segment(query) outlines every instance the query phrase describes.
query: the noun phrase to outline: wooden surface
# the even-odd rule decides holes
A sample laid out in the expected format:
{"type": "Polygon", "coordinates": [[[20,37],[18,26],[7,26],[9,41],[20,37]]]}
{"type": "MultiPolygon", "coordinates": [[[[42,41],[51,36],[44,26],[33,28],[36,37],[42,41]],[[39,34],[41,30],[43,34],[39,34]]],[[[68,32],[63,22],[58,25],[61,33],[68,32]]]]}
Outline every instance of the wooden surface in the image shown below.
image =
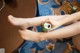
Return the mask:
{"type": "Polygon", "coordinates": [[[7,16],[11,14],[12,15],[18,17],[27,17],[25,18],[30,17],[34,17],[35,6],[36,2],[35,0],[6,0],[7,2],[6,1],[6,6],[4,7],[0,13],[0,25],[1,23],[0,28],[0,48],[5,48],[6,53],[12,53],[16,48],[20,46],[23,41],[23,40],[18,32],[18,27],[16,27],[12,25],[8,22],[7,16]]]}
{"type": "Polygon", "coordinates": [[[73,43],[76,49],[77,48],[80,52],[80,34],[79,34],[75,36],[73,36],[72,40],[73,38],[73,43]]]}

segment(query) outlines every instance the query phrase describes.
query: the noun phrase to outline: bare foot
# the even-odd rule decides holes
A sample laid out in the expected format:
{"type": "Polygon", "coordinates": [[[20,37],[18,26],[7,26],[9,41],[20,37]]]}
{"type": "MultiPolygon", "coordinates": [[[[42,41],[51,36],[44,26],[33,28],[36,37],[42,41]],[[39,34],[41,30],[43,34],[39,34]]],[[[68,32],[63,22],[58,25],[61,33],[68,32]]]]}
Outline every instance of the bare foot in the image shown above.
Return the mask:
{"type": "Polygon", "coordinates": [[[28,22],[29,21],[24,18],[19,18],[13,17],[11,14],[10,16],[9,14],[8,19],[10,22],[11,23],[16,26],[22,25],[24,22],[24,24],[28,22]]]}
{"type": "Polygon", "coordinates": [[[25,18],[18,18],[14,17],[11,15],[9,15],[8,18],[9,21],[12,25],[21,27],[23,29],[27,29],[25,28],[29,27],[29,20],[28,20],[25,18]]]}
{"type": "MultiPolygon", "coordinates": [[[[19,30],[19,34],[20,33],[22,38],[26,40],[28,40],[38,42],[44,40],[44,38],[42,34],[43,34],[43,33],[31,31],[26,29],[27,30],[19,30]]],[[[44,34],[45,34],[45,33],[44,32],[44,34]]]]}

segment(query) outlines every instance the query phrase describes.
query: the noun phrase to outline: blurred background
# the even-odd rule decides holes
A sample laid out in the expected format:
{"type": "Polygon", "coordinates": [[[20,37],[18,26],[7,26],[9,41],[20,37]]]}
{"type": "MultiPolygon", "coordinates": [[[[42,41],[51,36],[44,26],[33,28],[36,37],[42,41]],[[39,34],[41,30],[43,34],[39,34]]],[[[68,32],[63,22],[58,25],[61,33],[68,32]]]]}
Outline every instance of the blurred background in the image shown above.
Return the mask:
{"type": "MultiPolygon", "coordinates": [[[[0,12],[0,25],[1,23],[0,28],[0,48],[4,48],[6,52],[7,53],[11,53],[16,49],[22,44],[24,40],[23,40],[18,32],[18,27],[16,27],[12,25],[8,22],[8,15],[12,15],[16,17],[24,17],[22,18],[34,17],[35,10],[36,4],[36,0],[5,0],[6,3],[4,7],[0,12]]],[[[2,0],[0,0],[0,8],[2,5],[2,0]]]]}

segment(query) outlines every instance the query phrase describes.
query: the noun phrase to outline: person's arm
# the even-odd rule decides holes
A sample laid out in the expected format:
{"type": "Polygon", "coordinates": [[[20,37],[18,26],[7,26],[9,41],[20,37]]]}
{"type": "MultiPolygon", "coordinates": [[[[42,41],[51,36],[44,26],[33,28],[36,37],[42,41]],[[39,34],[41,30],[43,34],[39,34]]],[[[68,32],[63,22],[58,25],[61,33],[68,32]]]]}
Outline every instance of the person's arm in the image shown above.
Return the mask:
{"type": "Polygon", "coordinates": [[[19,34],[20,33],[22,38],[26,40],[37,41],[39,41],[51,39],[57,39],[70,37],[80,33],[80,22],[76,22],[78,23],[75,23],[71,25],[58,29],[51,32],[44,33],[42,32],[36,32],[32,31],[25,29],[27,30],[19,30],[19,34]]]}

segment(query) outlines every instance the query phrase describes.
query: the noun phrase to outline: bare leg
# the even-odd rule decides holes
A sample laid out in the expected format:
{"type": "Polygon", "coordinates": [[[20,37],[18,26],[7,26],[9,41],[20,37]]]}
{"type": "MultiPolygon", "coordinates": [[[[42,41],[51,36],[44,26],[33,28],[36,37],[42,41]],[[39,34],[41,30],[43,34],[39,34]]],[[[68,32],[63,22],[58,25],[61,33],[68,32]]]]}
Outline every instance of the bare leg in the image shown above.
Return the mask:
{"type": "Polygon", "coordinates": [[[56,20],[61,20],[61,19],[66,17],[70,15],[66,15],[54,16],[44,16],[32,18],[16,18],[10,15],[9,14],[8,19],[10,22],[11,23],[15,26],[19,26],[23,29],[25,29],[32,26],[38,26],[45,22],[48,22],[46,21],[50,18],[51,19],[52,18],[54,22],[54,25],[58,25],[59,22],[56,20]]]}
{"type": "Polygon", "coordinates": [[[79,20],[80,18],[80,12],[78,12],[70,15],[66,15],[54,16],[45,16],[39,17],[35,18],[37,17],[33,18],[16,18],[10,15],[9,17],[8,15],[8,19],[13,25],[18,26],[19,26],[23,29],[25,29],[32,26],[38,26],[45,22],[47,21],[45,20],[49,20],[49,23],[50,21],[53,26],[53,30],[54,29],[60,26],[69,22],[74,22],[72,21],[79,20]]]}
{"type": "Polygon", "coordinates": [[[54,27],[52,27],[54,28],[50,30],[50,31],[62,25],[66,24],[70,22],[73,22],[77,20],[80,20],[80,12],[76,12],[76,13],[70,15],[65,17],[66,18],[63,18],[59,20],[57,20],[58,22],[56,24],[54,20],[53,22],[53,18],[49,18],[50,21],[54,27]]]}
{"type": "Polygon", "coordinates": [[[71,22],[78,20],[80,20],[80,11],[75,13],[74,13],[69,16],[68,16],[65,18],[61,20],[59,20],[60,24],[62,25],[66,23],[71,22]]]}
{"type": "Polygon", "coordinates": [[[55,38],[59,39],[57,38],[61,39],[59,38],[65,38],[73,36],[80,33],[80,22],[76,22],[78,23],[75,23],[71,25],[58,29],[51,32],[45,33],[41,32],[43,33],[39,32],[35,32],[25,29],[27,30],[19,30],[19,32],[21,35],[23,39],[28,40],[35,41],[39,41],[49,39],[54,39],[52,38],[57,39],[55,38]]]}
{"type": "Polygon", "coordinates": [[[76,22],[78,23],[75,23],[71,25],[58,29],[48,33],[46,33],[46,38],[52,39],[53,38],[60,38],[58,39],[62,38],[66,38],[71,37],[75,35],[80,33],[80,22],[76,22]]]}
{"type": "Polygon", "coordinates": [[[47,18],[41,18],[43,17],[37,18],[16,18],[10,15],[9,14],[8,19],[10,22],[11,23],[15,26],[19,26],[23,29],[25,29],[32,26],[36,26],[39,25],[44,22],[47,18]]]}

